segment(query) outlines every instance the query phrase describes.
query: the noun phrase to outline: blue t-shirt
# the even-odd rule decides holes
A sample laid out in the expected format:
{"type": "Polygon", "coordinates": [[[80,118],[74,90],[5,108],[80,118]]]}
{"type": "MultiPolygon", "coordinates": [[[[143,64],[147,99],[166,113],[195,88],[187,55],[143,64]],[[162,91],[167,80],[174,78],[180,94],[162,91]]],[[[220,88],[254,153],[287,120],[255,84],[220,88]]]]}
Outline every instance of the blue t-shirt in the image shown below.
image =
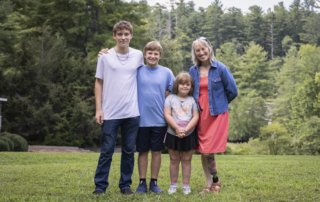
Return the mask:
{"type": "Polygon", "coordinates": [[[169,90],[171,93],[175,78],[172,72],[169,68],[161,66],[153,67],[148,67],[145,65],[138,69],[137,79],[138,89],[138,102],[140,114],[140,120],[139,127],[159,127],[166,126],[167,124],[164,117],[164,113],[165,91],[169,90]]]}

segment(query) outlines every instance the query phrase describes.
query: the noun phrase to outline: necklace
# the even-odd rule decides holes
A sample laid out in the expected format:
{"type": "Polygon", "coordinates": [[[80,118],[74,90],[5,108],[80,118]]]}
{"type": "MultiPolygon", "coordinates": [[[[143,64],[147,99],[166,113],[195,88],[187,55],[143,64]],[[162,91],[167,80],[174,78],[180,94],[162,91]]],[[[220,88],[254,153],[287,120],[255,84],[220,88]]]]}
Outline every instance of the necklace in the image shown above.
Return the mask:
{"type": "Polygon", "coordinates": [[[125,59],[121,60],[118,54],[117,55],[117,51],[116,54],[118,59],[120,63],[120,64],[125,65],[128,61],[130,49],[128,51],[127,57],[125,59]],[[125,63],[122,63],[123,62],[125,63]]]}

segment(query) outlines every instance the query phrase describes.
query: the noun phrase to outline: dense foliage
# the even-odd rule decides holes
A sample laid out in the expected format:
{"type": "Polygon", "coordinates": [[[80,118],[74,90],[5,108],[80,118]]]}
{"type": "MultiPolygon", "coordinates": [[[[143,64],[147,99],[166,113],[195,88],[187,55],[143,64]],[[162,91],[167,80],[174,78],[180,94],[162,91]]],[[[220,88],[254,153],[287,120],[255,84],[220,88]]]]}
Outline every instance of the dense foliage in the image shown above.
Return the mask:
{"type": "Polygon", "coordinates": [[[148,41],[157,40],[162,44],[164,51],[159,64],[169,67],[176,74],[183,70],[187,71],[192,65],[190,52],[192,41],[199,36],[206,36],[212,43],[217,59],[227,65],[235,77],[239,90],[239,97],[230,104],[230,129],[229,142],[247,142],[253,138],[259,138],[264,143],[268,142],[271,154],[293,153],[300,154],[320,154],[320,134],[319,128],[320,112],[320,24],[319,1],[309,0],[294,0],[289,8],[285,8],[282,2],[267,11],[256,5],[251,6],[245,15],[239,8],[223,8],[223,1],[215,0],[209,7],[196,10],[194,2],[185,0],[173,1],[170,8],[158,4],[153,7],[149,6],[146,0],[128,3],[121,0],[75,0],[71,1],[51,0],[1,0],[0,6],[0,97],[8,97],[8,102],[2,104],[2,130],[22,135],[30,144],[69,145],[81,146],[99,144],[100,129],[94,120],[95,109],[94,94],[94,77],[98,51],[104,47],[113,47],[115,42],[112,36],[112,25],[121,19],[130,21],[134,27],[134,36],[131,42],[132,47],[142,49],[148,41]],[[274,139],[270,139],[271,135],[286,138],[281,143],[285,149],[277,149],[271,145],[276,143],[274,139]],[[268,122],[281,124],[266,128],[268,122]]]}
{"type": "Polygon", "coordinates": [[[28,151],[28,144],[26,140],[22,137],[16,134],[13,134],[5,132],[1,134],[0,139],[0,151],[24,151],[22,152],[28,151]]]}

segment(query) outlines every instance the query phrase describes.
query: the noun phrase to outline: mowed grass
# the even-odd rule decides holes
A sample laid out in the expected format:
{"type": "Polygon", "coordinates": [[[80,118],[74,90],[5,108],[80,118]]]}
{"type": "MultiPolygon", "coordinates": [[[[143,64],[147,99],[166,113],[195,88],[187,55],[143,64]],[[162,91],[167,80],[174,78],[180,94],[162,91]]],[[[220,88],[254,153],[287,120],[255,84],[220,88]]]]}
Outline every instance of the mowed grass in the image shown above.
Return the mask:
{"type": "MultiPolygon", "coordinates": [[[[197,194],[205,187],[205,181],[202,169],[200,155],[194,155],[192,162],[192,171],[190,183],[192,191],[190,195],[182,195],[182,189],[181,171],[178,183],[178,193],[170,195],[166,193],[170,183],[169,166],[169,157],[166,153],[162,155],[162,163],[158,183],[164,192],[163,194],[157,194],[149,193],[145,195],[137,194],[130,196],[125,196],[120,193],[118,186],[120,174],[120,154],[114,154],[109,177],[110,185],[105,194],[100,196],[93,195],[94,185],[93,179],[99,155],[98,153],[83,154],[79,153],[19,153],[1,152],[0,157],[0,201],[119,201],[233,201],[320,201],[320,156],[247,156],[225,155],[216,155],[218,174],[223,183],[220,194],[197,194]]],[[[137,166],[134,168],[132,188],[135,192],[139,179],[137,166]]],[[[149,183],[150,178],[146,179],[149,183]]],[[[150,176],[150,170],[147,175],[150,176]]]]}

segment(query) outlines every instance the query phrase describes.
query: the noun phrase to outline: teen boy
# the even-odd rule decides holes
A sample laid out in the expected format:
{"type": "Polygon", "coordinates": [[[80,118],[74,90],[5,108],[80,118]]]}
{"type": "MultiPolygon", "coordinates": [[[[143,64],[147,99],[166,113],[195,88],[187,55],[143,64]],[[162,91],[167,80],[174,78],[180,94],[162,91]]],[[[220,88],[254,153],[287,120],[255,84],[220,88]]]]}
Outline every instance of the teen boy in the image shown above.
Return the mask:
{"type": "MultiPolygon", "coordinates": [[[[147,63],[148,64],[139,68],[137,77],[138,87],[138,100],[140,115],[140,120],[138,136],[136,142],[136,150],[139,152],[138,157],[138,167],[140,180],[136,193],[147,193],[148,190],[146,180],[146,176],[148,165],[148,154],[150,150],[152,155],[151,162],[151,179],[149,185],[149,190],[155,193],[162,193],[162,192],[157,183],[157,178],[159,173],[161,162],[161,150],[164,150],[163,141],[167,127],[163,112],[166,89],[171,91],[175,79],[172,71],[168,68],[159,65],[158,63],[161,57],[162,49],[160,43],[153,41],[145,45],[143,53],[147,63]]],[[[109,53],[106,48],[99,53],[109,53]]]]}
{"type": "Polygon", "coordinates": [[[119,186],[122,194],[129,195],[133,194],[130,187],[132,182],[131,178],[134,166],[134,157],[135,143],[139,126],[139,112],[137,96],[137,68],[143,65],[143,56],[141,51],[128,47],[132,36],[132,26],[129,22],[121,21],[114,25],[113,30],[113,37],[118,44],[108,52],[110,53],[102,56],[98,59],[95,87],[96,109],[96,122],[102,126],[101,139],[101,151],[94,179],[96,185],[94,194],[101,194],[105,192],[109,184],[108,177],[118,131],[121,126],[121,147],[122,151],[121,158],[121,167],[120,171],[121,175],[119,186]]]}

